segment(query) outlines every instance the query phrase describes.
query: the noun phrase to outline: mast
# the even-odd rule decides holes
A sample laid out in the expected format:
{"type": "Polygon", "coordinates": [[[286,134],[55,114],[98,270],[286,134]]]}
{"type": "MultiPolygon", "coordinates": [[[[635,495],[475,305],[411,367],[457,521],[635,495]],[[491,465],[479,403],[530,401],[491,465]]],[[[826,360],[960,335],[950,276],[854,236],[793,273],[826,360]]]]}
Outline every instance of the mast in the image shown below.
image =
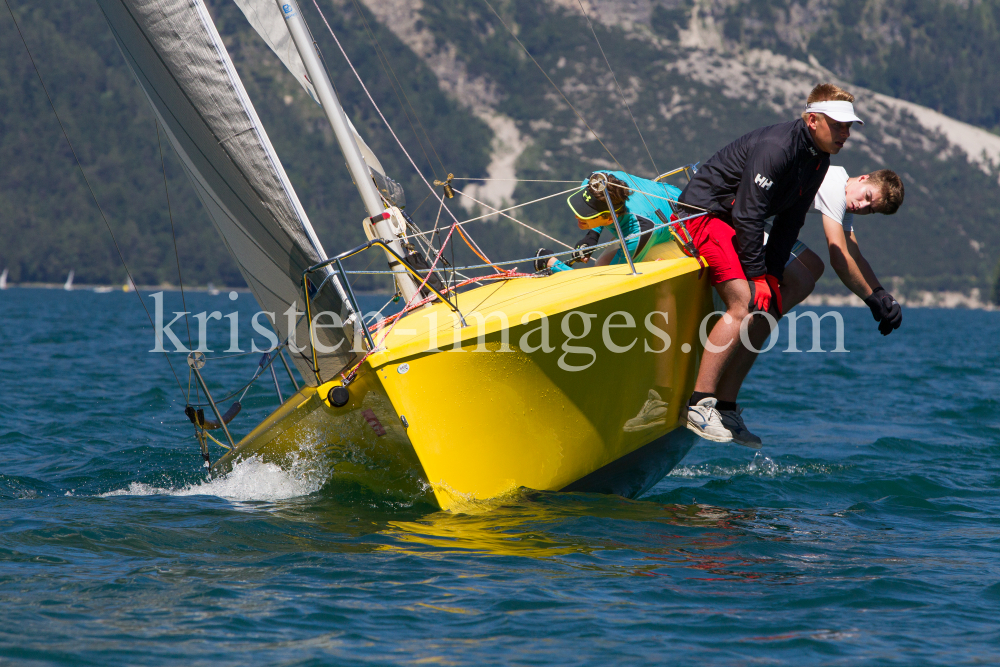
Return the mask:
{"type": "MultiPolygon", "coordinates": [[[[406,252],[396,235],[391,230],[388,220],[382,218],[386,209],[372,179],[370,170],[363,158],[345,113],[336,95],[325,68],[320,59],[318,51],[295,0],[276,0],[305,68],[346,160],[349,172],[358,189],[376,232],[401,257],[406,257],[406,252]]],[[[417,291],[418,285],[394,257],[386,253],[390,268],[395,273],[395,281],[407,303],[417,291]]]]}

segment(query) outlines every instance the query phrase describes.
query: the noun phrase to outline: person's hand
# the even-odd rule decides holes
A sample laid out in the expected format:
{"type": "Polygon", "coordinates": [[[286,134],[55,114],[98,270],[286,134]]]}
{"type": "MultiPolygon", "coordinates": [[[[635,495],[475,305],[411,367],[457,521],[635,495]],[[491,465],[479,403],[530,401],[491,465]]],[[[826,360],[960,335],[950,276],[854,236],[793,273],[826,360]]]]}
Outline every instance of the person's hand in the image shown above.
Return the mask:
{"type": "Polygon", "coordinates": [[[749,279],[751,286],[751,294],[752,304],[756,311],[765,312],[769,312],[772,302],[772,297],[780,315],[782,311],[782,304],[780,290],[777,278],[771,274],[766,274],[749,279]]]}
{"type": "Polygon", "coordinates": [[[548,272],[550,262],[553,258],[547,256],[552,254],[552,251],[540,247],[536,254],[533,266],[536,273],[544,273],[548,272]]]}
{"type": "Polygon", "coordinates": [[[585,263],[589,261],[595,249],[594,248],[599,242],[599,233],[594,230],[590,230],[583,239],[576,244],[571,258],[573,262],[580,262],[585,263]]]}
{"type": "Polygon", "coordinates": [[[883,336],[889,335],[894,330],[900,327],[902,319],[901,307],[891,294],[885,291],[883,287],[877,287],[864,301],[869,307],[875,320],[879,322],[878,329],[883,336]]]}
{"type": "Polygon", "coordinates": [[[777,308],[777,313],[779,317],[784,313],[783,308],[782,299],[779,282],[775,276],[766,273],[765,278],[768,285],[771,289],[777,308]]]}

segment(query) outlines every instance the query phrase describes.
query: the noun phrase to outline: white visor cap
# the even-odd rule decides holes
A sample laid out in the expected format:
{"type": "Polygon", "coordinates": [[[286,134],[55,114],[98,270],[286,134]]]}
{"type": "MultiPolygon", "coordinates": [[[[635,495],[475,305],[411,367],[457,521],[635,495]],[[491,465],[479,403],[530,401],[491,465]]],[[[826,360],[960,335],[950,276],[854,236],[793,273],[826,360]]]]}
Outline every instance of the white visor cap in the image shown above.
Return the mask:
{"type": "Polygon", "coordinates": [[[806,113],[821,113],[838,122],[856,122],[863,126],[864,122],[855,113],[852,102],[842,101],[822,101],[806,105],[806,113]]]}

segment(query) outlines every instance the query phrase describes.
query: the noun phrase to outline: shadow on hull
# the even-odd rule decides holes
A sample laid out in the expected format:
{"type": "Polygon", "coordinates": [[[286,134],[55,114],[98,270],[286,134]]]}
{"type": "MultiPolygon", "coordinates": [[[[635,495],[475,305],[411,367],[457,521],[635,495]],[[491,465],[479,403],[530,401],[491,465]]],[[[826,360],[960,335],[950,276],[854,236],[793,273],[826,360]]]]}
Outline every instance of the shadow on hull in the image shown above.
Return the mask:
{"type": "Polygon", "coordinates": [[[633,499],[640,496],[652,488],[676,466],[687,454],[694,445],[698,437],[693,433],[681,426],[640,448],[595,471],[565,487],[560,491],[613,494],[633,499]]]}

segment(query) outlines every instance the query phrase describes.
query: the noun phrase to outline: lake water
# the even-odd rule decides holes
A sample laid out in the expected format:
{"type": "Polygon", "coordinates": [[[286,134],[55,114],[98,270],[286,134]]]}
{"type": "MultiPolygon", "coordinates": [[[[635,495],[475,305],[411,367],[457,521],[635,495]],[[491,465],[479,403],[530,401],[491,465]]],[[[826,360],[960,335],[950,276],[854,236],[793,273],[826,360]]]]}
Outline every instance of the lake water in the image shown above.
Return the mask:
{"type": "MultiPolygon", "coordinates": [[[[528,492],[488,511],[456,515],[380,496],[322,474],[248,463],[225,478],[206,481],[190,424],[182,413],[187,380],[183,354],[172,355],[183,391],[161,355],[150,354],[153,338],[135,294],[12,289],[0,296],[0,663],[85,665],[410,664],[719,664],[965,665],[1000,662],[1000,372],[1000,313],[906,309],[902,329],[883,339],[866,309],[843,309],[848,354],[784,353],[784,338],[755,368],[742,398],[748,425],[767,443],[761,454],[733,445],[698,444],[676,470],[639,501],[596,495],[528,492]]],[[[219,392],[247,381],[256,363],[255,355],[209,362],[208,376],[219,392]]],[[[251,390],[233,427],[241,433],[276,406],[273,385],[268,379],[251,390]]],[[[228,297],[188,293],[189,310],[229,310],[228,297]]],[[[252,314],[252,298],[243,293],[235,304],[252,314]]],[[[168,309],[180,310],[180,294],[167,293],[168,309]]]]}

